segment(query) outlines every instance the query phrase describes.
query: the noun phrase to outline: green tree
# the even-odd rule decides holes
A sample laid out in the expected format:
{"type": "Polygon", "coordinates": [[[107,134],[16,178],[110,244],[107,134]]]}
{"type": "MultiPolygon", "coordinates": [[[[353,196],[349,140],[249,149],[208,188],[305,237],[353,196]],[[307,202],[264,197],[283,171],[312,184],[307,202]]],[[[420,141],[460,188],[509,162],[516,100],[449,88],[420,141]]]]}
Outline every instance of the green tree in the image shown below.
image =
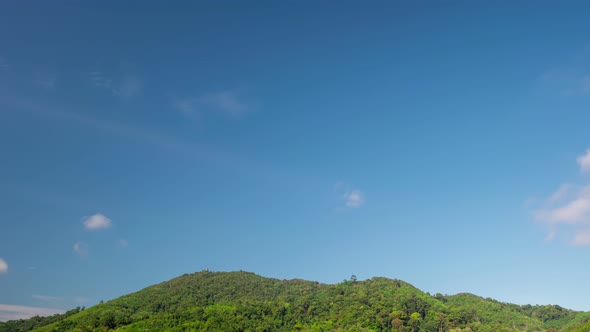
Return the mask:
{"type": "Polygon", "coordinates": [[[421,315],[417,312],[413,312],[410,316],[408,321],[408,325],[410,326],[412,332],[413,332],[417,331],[421,324],[422,319],[421,315]]]}

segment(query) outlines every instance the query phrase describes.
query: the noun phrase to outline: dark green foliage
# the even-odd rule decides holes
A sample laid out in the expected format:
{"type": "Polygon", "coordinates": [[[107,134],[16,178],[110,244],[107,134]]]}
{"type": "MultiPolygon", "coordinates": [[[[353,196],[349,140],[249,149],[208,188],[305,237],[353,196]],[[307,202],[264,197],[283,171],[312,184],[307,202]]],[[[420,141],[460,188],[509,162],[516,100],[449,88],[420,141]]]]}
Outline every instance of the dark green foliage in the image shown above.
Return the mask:
{"type": "Polygon", "coordinates": [[[182,276],[82,311],[76,310],[62,315],[0,324],[0,331],[186,331],[226,331],[247,332],[261,331],[398,331],[402,332],[477,331],[588,331],[588,314],[573,311],[556,306],[520,306],[482,298],[469,294],[449,296],[427,294],[402,281],[380,278],[358,282],[354,276],[340,284],[330,285],[301,280],[281,280],[265,278],[245,272],[217,273],[206,271],[182,276]]]}

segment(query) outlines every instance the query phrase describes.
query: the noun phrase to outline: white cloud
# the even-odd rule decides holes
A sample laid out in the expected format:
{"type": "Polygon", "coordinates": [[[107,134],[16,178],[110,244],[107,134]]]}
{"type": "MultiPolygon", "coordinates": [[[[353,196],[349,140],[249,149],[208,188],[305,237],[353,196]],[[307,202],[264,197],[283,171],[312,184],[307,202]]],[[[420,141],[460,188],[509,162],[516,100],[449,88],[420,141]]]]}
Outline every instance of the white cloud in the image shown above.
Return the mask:
{"type": "Polygon", "coordinates": [[[0,259],[0,274],[6,274],[8,271],[8,265],[1,257],[0,259]]]}
{"type": "Polygon", "coordinates": [[[88,253],[88,245],[82,242],[76,242],[73,246],[73,248],[74,252],[81,256],[86,256],[88,253]]]}
{"type": "Polygon", "coordinates": [[[562,206],[540,210],[537,213],[537,218],[540,220],[552,223],[573,224],[590,221],[590,197],[579,197],[562,206]]]}
{"type": "Polygon", "coordinates": [[[359,190],[352,190],[344,195],[345,203],[347,207],[356,208],[357,208],[361,207],[364,203],[364,197],[363,193],[359,190]]]}
{"type": "Polygon", "coordinates": [[[561,201],[566,198],[573,186],[569,184],[562,184],[556,192],[549,197],[548,202],[551,203],[555,203],[561,201]]]}
{"type": "Polygon", "coordinates": [[[574,245],[583,246],[590,246],[590,231],[586,230],[582,231],[577,232],[574,238],[573,243],[574,245]]]}
{"type": "Polygon", "coordinates": [[[96,214],[89,217],[88,216],[84,222],[84,225],[86,229],[91,231],[110,228],[112,225],[112,221],[108,218],[105,216],[101,214],[96,214]]]}
{"type": "Polygon", "coordinates": [[[179,98],[173,99],[172,106],[178,111],[186,115],[199,115],[206,112],[216,112],[225,114],[231,116],[238,116],[250,110],[250,108],[235,91],[221,91],[219,92],[203,94],[197,97],[179,98]]]}
{"type": "MultiPolygon", "coordinates": [[[[534,217],[539,221],[546,222],[549,226],[549,232],[546,238],[548,240],[552,240],[557,237],[558,232],[564,228],[569,228],[568,234],[575,234],[571,242],[576,245],[590,245],[590,231],[587,230],[590,223],[590,185],[585,186],[568,184],[563,184],[548,198],[540,203],[542,205],[533,212],[534,217]]],[[[582,172],[590,171],[590,148],[585,153],[576,159],[579,166],[582,172]]]]}
{"type": "Polygon", "coordinates": [[[585,154],[582,155],[577,158],[577,162],[580,167],[580,169],[583,173],[584,172],[590,171],[590,149],[588,149],[585,154]]]}
{"type": "Polygon", "coordinates": [[[0,321],[4,321],[22,319],[26,319],[35,316],[48,316],[65,312],[65,310],[49,308],[35,307],[15,305],[4,304],[0,304],[0,321]]]}

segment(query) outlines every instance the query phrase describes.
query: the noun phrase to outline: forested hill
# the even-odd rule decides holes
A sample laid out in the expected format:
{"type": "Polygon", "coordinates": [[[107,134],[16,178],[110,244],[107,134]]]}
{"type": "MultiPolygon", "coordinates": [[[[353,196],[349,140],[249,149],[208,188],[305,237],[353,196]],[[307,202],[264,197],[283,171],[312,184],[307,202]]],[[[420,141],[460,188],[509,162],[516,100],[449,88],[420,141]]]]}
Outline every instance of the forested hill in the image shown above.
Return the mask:
{"type": "Polygon", "coordinates": [[[468,294],[445,296],[440,294],[432,295],[423,292],[403,281],[383,278],[374,278],[364,281],[349,280],[334,285],[302,280],[281,280],[266,278],[247,272],[203,272],[185,275],[83,310],[75,309],[63,315],[0,323],[0,331],[231,331],[444,331],[590,331],[590,313],[578,312],[551,305],[539,306],[509,304],[468,294]]]}

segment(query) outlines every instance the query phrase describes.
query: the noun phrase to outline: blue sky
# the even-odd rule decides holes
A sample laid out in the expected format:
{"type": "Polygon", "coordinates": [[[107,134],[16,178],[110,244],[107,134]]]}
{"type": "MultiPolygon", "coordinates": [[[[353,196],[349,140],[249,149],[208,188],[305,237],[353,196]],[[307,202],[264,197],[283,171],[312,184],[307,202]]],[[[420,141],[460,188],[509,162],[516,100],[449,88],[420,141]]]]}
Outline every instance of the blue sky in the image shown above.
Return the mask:
{"type": "Polygon", "coordinates": [[[377,276],[403,279],[430,293],[469,292],[511,303],[555,304],[588,311],[590,268],[590,53],[588,5],[574,2],[558,7],[549,2],[350,2],[273,1],[121,4],[117,2],[44,4],[6,1],[0,5],[0,320],[94,304],[182,274],[206,269],[223,271],[244,270],[275,278],[304,278],[334,284],[355,274],[361,279],[377,276]]]}

